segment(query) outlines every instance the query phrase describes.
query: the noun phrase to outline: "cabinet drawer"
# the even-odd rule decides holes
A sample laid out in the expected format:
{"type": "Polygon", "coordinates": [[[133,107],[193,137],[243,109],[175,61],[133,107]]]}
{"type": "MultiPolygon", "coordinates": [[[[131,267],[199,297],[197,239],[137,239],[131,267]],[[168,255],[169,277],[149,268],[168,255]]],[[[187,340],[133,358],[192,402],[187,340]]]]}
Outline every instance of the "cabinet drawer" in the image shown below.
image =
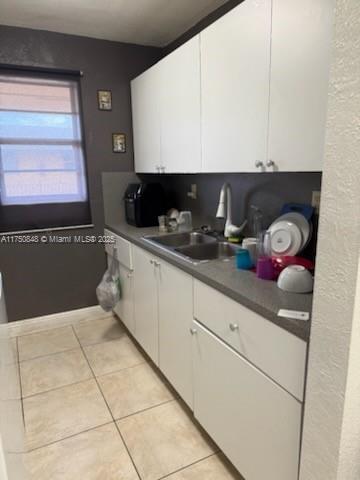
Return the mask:
{"type": "Polygon", "coordinates": [[[116,249],[116,257],[121,264],[130,270],[133,270],[132,250],[130,242],[115,234],[109,230],[105,229],[103,234],[106,236],[115,236],[115,243],[109,244],[105,244],[105,250],[108,255],[114,256],[114,249],[116,249]]]}
{"type": "Polygon", "coordinates": [[[298,474],[302,404],[294,398],[198,323],[193,321],[195,332],[192,336],[193,342],[194,376],[194,412],[196,418],[236,467],[246,480],[297,480],[298,474]]]}
{"type": "Polygon", "coordinates": [[[289,333],[257,314],[201,282],[194,280],[194,317],[242,355],[290,393],[302,401],[304,393],[305,370],[307,345],[304,341],[289,333]]]}

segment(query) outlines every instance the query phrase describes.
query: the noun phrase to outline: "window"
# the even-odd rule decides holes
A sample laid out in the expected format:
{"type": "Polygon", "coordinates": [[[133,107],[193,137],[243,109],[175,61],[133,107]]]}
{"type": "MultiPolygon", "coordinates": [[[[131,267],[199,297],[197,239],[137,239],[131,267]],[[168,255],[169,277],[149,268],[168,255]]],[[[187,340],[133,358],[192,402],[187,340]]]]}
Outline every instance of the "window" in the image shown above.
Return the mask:
{"type": "Polygon", "coordinates": [[[0,73],[0,232],[9,231],[61,227],[91,223],[86,177],[81,121],[79,94],[79,80],[75,77],[43,76],[42,74],[0,73]]]}

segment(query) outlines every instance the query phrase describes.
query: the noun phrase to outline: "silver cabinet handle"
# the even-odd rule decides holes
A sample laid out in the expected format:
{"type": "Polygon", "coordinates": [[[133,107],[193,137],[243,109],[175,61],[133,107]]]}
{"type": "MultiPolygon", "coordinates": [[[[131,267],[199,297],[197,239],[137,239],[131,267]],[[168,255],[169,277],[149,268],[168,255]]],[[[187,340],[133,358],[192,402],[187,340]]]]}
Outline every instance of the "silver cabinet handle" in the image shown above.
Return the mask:
{"type": "Polygon", "coordinates": [[[156,170],[159,174],[160,172],[160,165],[156,165],[156,170]]]}
{"type": "Polygon", "coordinates": [[[160,169],[161,173],[165,173],[165,166],[161,166],[160,169]]]}
{"type": "Polygon", "coordinates": [[[275,162],[274,161],[269,159],[266,164],[266,166],[270,168],[271,167],[275,166],[275,162]]]}
{"type": "Polygon", "coordinates": [[[160,267],[161,266],[160,262],[154,261],[154,265],[157,267],[160,267]]]}
{"type": "Polygon", "coordinates": [[[148,262],[150,262],[150,264],[154,265],[155,263],[156,262],[152,259],[148,262]]]}
{"type": "Polygon", "coordinates": [[[197,334],[197,330],[194,328],[190,328],[190,332],[192,336],[193,335],[197,334]]]}
{"type": "Polygon", "coordinates": [[[262,168],[264,165],[265,164],[261,161],[256,161],[255,166],[257,168],[262,168]]]}
{"type": "Polygon", "coordinates": [[[230,323],[229,326],[229,327],[231,331],[235,331],[239,329],[238,325],[234,323],[230,323]]]}
{"type": "Polygon", "coordinates": [[[127,277],[128,279],[132,278],[132,274],[131,273],[127,273],[127,277]]]}

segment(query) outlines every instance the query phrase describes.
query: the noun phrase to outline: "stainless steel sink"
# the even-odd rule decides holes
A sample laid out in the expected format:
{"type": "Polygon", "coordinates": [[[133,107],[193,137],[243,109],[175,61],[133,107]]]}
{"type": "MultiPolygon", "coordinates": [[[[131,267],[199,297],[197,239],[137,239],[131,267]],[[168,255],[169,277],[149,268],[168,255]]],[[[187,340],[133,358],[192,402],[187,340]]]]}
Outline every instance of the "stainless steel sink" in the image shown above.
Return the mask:
{"type": "Polygon", "coordinates": [[[235,256],[238,247],[229,243],[223,241],[219,241],[214,237],[198,232],[183,232],[164,235],[142,237],[147,241],[170,253],[195,264],[212,260],[221,259],[228,259],[235,256]]]}
{"type": "Polygon", "coordinates": [[[177,233],[165,235],[154,236],[146,237],[146,241],[147,240],[166,247],[176,247],[192,245],[207,244],[212,243],[216,243],[216,239],[208,235],[198,232],[184,232],[182,233],[177,233]]]}
{"type": "Polygon", "coordinates": [[[220,259],[224,259],[234,257],[238,248],[238,247],[229,243],[225,242],[216,242],[212,243],[198,245],[193,245],[175,248],[175,251],[181,254],[194,260],[202,261],[207,260],[220,259]]]}

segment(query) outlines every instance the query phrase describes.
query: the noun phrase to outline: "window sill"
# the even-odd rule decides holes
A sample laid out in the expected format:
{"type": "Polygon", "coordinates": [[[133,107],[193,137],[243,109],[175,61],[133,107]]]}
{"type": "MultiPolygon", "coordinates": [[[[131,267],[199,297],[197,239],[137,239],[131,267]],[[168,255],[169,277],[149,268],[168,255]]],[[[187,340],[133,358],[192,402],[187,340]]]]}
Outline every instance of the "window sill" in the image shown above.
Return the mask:
{"type": "Polygon", "coordinates": [[[39,229],[28,230],[14,231],[4,232],[0,232],[0,236],[9,235],[22,235],[33,234],[50,232],[59,231],[73,230],[84,229],[94,228],[96,226],[93,224],[87,224],[83,225],[67,226],[62,227],[58,227],[39,229]]]}

